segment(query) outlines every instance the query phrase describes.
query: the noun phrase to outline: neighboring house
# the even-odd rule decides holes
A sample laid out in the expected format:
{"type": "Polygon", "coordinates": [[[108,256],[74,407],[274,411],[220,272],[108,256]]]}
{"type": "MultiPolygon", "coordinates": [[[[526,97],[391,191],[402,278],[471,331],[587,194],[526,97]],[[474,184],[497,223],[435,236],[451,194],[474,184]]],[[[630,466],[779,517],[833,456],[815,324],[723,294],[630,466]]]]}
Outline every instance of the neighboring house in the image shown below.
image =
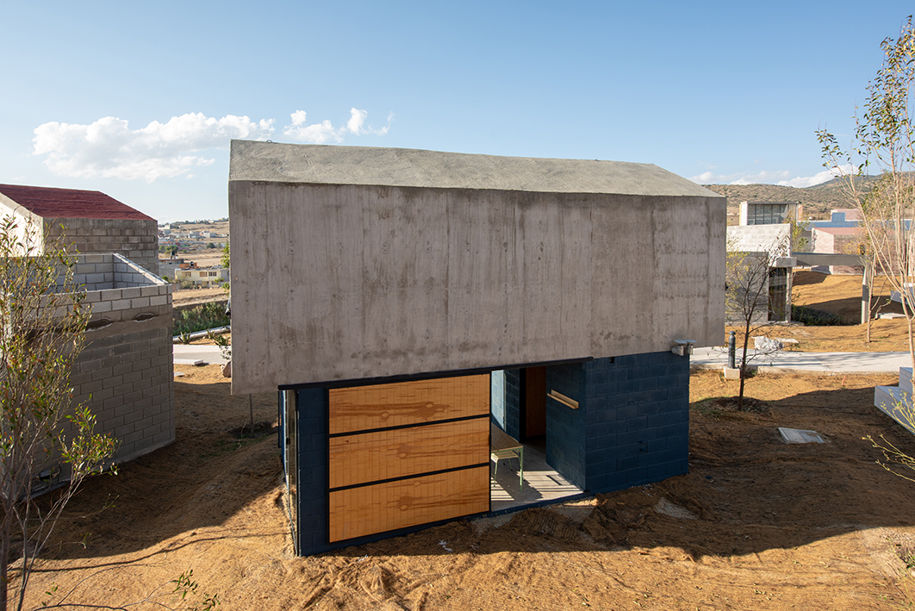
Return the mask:
{"type": "Polygon", "coordinates": [[[86,403],[97,417],[96,430],[114,436],[119,442],[115,459],[121,462],[148,453],[173,441],[175,436],[171,330],[172,320],[171,287],[149,271],[156,261],[156,220],[97,191],[0,185],[0,214],[14,214],[21,224],[33,220],[39,248],[64,231],[64,242],[79,249],[74,269],[74,280],[78,290],[86,292],[84,303],[93,308],[86,335],[87,344],[77,361],[71,376],[74,404],[86,403]],[[142,266],[125,255],[131,252],[143,261],[142,266]]]}
{"type": "Polygon", "coordinates": [[[177,283],[186,282],[202,286],[220,285],[228,281],[229,277],[229,270],[225,268],[216,266],[200,268],[194,263],[185,263],[178,266],[174,271],[173,281],[177,283]]]}
{"type": "Polygon", "coordinates": [[[98,191],[0,184],[0,216],[13,214],[24,220],[33,220],[40,240],[62,234],[67,236],[68,243],[84,254],[117,252],[154,274],[157,270],[158,246],[158,234],[156,221],[143,213],[98,191]]]}
{"type": "Polygon", "coordinates": [[[180,266],[186,263],[185,258],[175,257],[174,258],[162,259],[158,259],[158,273],[160,277],[167,278],[171,281],[174,281],[176,270],[180,268],[180,266]]]}
{"type": "MultiPolygon", "coordinates": [[[[811,228],[811,246],[810,251],[814,253],[859,255],[865,253],[866,239],[864,228],[859,226],[849,227],[821,227],[811,228]]],[[[835,265],[829,266],[822,265],[812,267],[811,270],[832,274],[850,274],[859,275],[863,274],[863,266],[839,266],[835,265]]]]}
{"type": "Polygon", "coordinates": [[[779,224],[797,222],[801,214],[802,208],[800,202],[758,201],[742,201],[739,207],[739,225],[752,225],[779,224]]]}
{"type": "Polygon", "coordinates": [[[310,554],[449,519],[555,499],[564,494],[600,493],[661,480],[688,470],[689,396],[689,339],[701,345],[719,344],[723,338],[726,198],[653,165],[602,161],[497,157],[402,149],[300,145],[234,141],[231,150],[229,198],[232,243],[233,393],[279,392],[281,439],[296,552],[310,554]],[[524,471],[506,478],[502,462],[513,452],[523,453],[524,471]]]}
{"type": "MultiPolygon", "coordinates": [[[[791,224],[766,224],[764,225],[744,225],[727,227],[727,251],[733,252],[753,253],[757,256],[766,256],[769,261],[768,285],[764,292],[766,302],[759,304],[759,320],[789,321],[791,316],[791,272],[796,263],[791,248],[791,224]]],[[[736,322],[740,317],[737,312],[726,312],[728,322],[736,322]]]]}
{"type": "Polygon", "coordinates": [[[861,222],[861,216],[859,211],[855,209],[833,209],[830,213],[830,219],[826,220],[810,220],[803,222],[809,229],[820,228],[850,228],[859,227],[861,222]]]}

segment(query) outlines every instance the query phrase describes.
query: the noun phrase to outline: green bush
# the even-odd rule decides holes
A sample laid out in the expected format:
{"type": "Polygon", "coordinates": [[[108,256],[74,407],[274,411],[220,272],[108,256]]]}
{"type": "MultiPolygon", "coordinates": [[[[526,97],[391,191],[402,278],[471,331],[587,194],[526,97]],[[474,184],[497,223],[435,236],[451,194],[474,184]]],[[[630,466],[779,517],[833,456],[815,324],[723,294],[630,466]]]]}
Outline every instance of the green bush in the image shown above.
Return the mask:
{"type": "Polygon", "coordinates": [[[175,323],[174,335],[178,336],[208,329],[229,325],[230,319],[225,313],[225,303],[211,302],[182,310],[179,314],[175,323]]]}
{"type": "Polygon", "coordinates": [[[803,323],[807,325],[822,326],[831,326],[844,325],[848,324],[836,315],[831,313],[804,306],[792,306],[792,320],[803,323]]]}

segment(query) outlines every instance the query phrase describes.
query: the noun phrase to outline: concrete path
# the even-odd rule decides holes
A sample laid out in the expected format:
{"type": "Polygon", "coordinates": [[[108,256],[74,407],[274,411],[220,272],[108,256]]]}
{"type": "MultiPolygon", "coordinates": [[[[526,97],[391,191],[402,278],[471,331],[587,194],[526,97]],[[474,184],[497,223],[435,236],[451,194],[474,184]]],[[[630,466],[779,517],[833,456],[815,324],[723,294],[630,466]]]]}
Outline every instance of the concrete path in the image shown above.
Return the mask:
{"type": "MultiPolygon", "coordinates": [[[[899,367],[912,366],[907,352],[842,352],[830,353],[781,351],[771,355],[761,355],[750,362],[764,371],[799,371],[849,373],[898,373],[899,367]]],[[[216,345],[196,345],[174,344],[174,364],[193,364],[200,360],[213,364],[222,364],[226,362],[216,345]]],[[[720,369],[727,363],[727,350],[723,347],[695,348],[690,362],[691,368],[720,369]]]]}
{"type": "MultiPolygon", "coordinates": [[[[751,361],[752,365],[758,367],[760,372],[771,371],[794,371],[848,373],[898,373],[899,367],[912,366],[908,352],[835,352],[831,353],[783,351],[770,355],[761,355],[751,361]]],[[[722,369],[727,362],[727,349],[723,347],[695,348],[691,361],[691,368],[722,369]]],[[[753,349],[748,353],[755,354],[753,349]]]]}
{"type": "Polygon", "coordinates": [[[201,345],[173,344],[173,355],[175,364],[193,365],[197,361],[204,361],[209,364],[224,364],[226,361],[221,354],[218,346],[212,345],[201,345]]]}

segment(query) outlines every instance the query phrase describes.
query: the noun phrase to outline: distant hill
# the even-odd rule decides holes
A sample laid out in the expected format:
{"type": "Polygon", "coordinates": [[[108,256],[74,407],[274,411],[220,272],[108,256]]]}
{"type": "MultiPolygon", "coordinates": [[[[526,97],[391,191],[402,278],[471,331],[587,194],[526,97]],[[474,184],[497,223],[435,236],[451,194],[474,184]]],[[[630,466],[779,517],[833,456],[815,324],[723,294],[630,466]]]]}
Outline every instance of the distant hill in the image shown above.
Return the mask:
{"type": "MultiPolygon", "coordinates": [[[[838,177],[825,183],[811,187],[801,188],[767,184],[735,185],[731,184],[721,185],[712,184],[703,186],[726,197],[728,201],[728,217],[736,219],[740,202],[754,200],[777,201],[798,201],[804,206],[803,217],[827,218],[831,209],[852,207],[843,194],[843,183],[838,177]]],[[[856,179],[860,183],[872,182],[877,176],[866,176],[856,179]]]]}

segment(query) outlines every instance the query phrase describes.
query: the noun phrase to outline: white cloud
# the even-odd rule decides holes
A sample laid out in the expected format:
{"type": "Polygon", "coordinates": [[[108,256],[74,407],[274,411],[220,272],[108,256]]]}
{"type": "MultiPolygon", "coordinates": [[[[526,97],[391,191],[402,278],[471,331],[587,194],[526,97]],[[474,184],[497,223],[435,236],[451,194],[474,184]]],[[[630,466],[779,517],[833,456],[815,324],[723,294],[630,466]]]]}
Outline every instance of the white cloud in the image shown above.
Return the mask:
{"type": "Polygon", "coordinates": [[[855,173],[856,169],[853,165],[848,164],[832,169],[825,169],[811,176],[801,177],[796,177],[791,179],[778,182],[779,185],[804,188],[821,184],[843,174],[855,173]]]}
{"type": "Polygon", "coordinates": [[[283,131],[284,135],[295,141],[317,144],[322,144],[331,141],[341,143],[347,134],[357,135],[385,135],[389,131],[392,115],[389,115],[386,125],[381,128],[373,128],[366,125],[368,114],[366,110],[353,107],[350,111],[350,116],[346,124],[338,128],[334,127],[331,121],[325,120],[318,123],[307,124],[307,112],[303,110],[297,110],[290,115],[291,122],[283,131]]]}
{"type": "MultiPolygon", "coordinates": [[[[44,156],[44,163],[54,173],[65,176],[115,178],[153,182],[158,179],[192,175],[192,169],[212,165],[215,161],[211,150],[227,148],[230,139],[267,139],[274,134],[274,119],[251,120],[248,116],[226,115],[220,118],[206,116],[202,113],[188,113],[172,117],[165,122],[153,121],[140,129],[131,129],[126,120],[115,117],[103,117],[89,124],[47,122],[34,128],[33,155],[44,156]]],[[[314,143],[342,142],[346,135],[385,135],[390,127],[392,114],[384,127],[375,129],[367,125],[368,111],[352,107],[346,124],[336,129],[329,120],[308,124],[305,110],[297,110],[290,115],[290,124],[283,129],[283,134],[294,141],[314,143]]]]}
{"type": "MultiPolygon", "coordinates": [[[[787,170],[779,170],[775,171],[763,170],[753,173],[733,173],[729,174],[717,173],[710,170],[689,178],[694,182],[701,184],[728,184],[737,185],[760,184],[772,184],[802,188],[816,185],[826,182],[839,174],[840,170],[823,170],[811,176],[796,176],[791,179],[791,172],[787,170]]],[[[853,172],[854,168],[850,166],[842,166],[841,172],[853,172]]]]}
{"type": "Polygon", "coordinates": [[[164,177],[174,177],[189,173],[193,168],[211,165],[215,160],[204,153],[210,149],[225,148],[231,138],[264,139],[273,133],[273,119],[253,121],[246,116],[227,115],[220,118],[208,117],[199,112],[172,117],[164,123],[153,121],[141,129],[130,129],[127,121],[116,117],[103,117],[89,124],[74,124],[59,122],[47,122],[34,129],[33,155],[45,156],[45,164],[54,173],[67,176],[119,178],[129,180],[141,179],[151,182],[164,177]]]}
{"type": "Polygon", "coordinates": [[[291,124],[284,129],[283,134],[288,137],[297,141],[318,144],[322,144],[329,141],[341,142],[343,138],[343,134],[344,130],[336,130],[328,119],[319,123],[307,124],[307,113],[303,110],[297,110],[290,115],[291,120],[291,124]]]}
{"type": "Polygon", "coordinates": [[[688,180],[701,184],[714,184],[715,176],[714,172],[707,171],[692,177],[688,180]]]}
{"type": "Polygon", "coordinates": [[[739,185],[756,184],[771,184],[776,182],[780,179],[784,179],[790,176],[790,172],[786,170],[780,171],[772,171],[762,170],[755,173],[738,175],[730,180],[729,184],[739,185]]]}
{"type": "Polygon", "coordinates": [[[352,134],[359,134],[363,132],[365,120],[368,114],[366,110],[351,108],[350,111],[350,118],[347,124],[347,128],[352,134]]]}

